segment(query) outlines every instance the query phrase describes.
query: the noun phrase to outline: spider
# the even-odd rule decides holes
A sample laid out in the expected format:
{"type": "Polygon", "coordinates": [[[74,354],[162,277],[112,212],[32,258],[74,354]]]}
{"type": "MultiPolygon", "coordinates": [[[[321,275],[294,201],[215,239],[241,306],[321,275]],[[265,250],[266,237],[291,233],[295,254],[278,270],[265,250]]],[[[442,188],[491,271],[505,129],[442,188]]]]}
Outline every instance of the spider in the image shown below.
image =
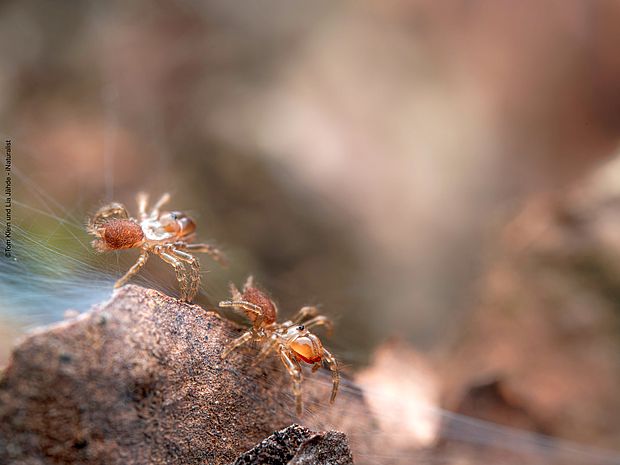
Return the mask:
{"type": "Polygon", "coordinates": [[[88,232],[96,237],[92,244],[96,251],[101,252],[133,248],[140,249],[141,253],[136,262],[115,284],[115,288],[122,286],[145,265],[150,254],[158,255],[161,259],[174,267],[180,289],[180,299],[190,302],[197,292],[200,281],[200,267],[198,261],[190,252],[205,252],[221,264],[225,264],[225,258],[217,248],[207,244],[190,244],[196,228],[194,221],[184,213],[175,211],[171,212],[166,211],[160,212],[160,208],[169,201],[170,195],[165,193],[147,214],[148,195],[141,193],[137,197],[139,212],[139,220],[130,217],[126,208],[121,203],[112,203],[99,209],[89,221],[87,227],[88,232]],[[185,269],[187,264],[189,272],[185,269]]]}
{"type": "Polygon", "coordinates": [[[255,286],[251,275],[245,283],[242,294],[231,282],[230,287],[232,300],[219,302],[221,308],[230,307],[243,311],[252,324],[251,328],[229,344],[222,353],[222,358],[225,358],[234,350],[252,339],[263,345],[253,364],[257,364],[262,360],[273,350],[277,351],[293,382],[293,391],[296,401],[297,416],[301,416],[303,410],[301,385],[302,381],[302,368],[300,362],[313,365],[312,372],[316,371],[321,367],[323,360],[327,363],[332,373],[332,389],[330,403],[334,402],[339,387],[339,370],[335,357],[327,350],[323,346],[319,338],[308,330],[312,327],[322,325],[326,327],[329,335],[332,330],[332,322],[324,316],[319,315],[316,307],[310,306],[302,307],[293,319],[281,323],[277,323],[277,305],[262,291],[255,286]]]}

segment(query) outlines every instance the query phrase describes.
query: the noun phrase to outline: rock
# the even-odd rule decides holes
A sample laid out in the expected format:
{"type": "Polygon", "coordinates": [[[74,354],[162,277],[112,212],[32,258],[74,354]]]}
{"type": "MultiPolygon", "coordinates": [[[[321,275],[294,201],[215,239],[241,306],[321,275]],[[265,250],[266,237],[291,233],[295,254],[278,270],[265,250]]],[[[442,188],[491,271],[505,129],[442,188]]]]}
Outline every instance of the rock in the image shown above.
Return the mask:
{"type": "Polygon", "coordinates": [[[330,431],[325,433],[316,434],[302,445],[288,465],[353,465],[353,458],[347,443],[347,439],[345,434],[337,431],[330,431]]]}
{"type": "MultiPolygon", "coordinates": [[[[251,346],[235,352],[224,363],[220,357],[223,346],[239,334],[240,328],[201,307],[184,303],[155,291],[135,286],[126,286],[115,292],[111,300],[77,317],[31,334],[16,348],[0,382],[0,463],[30,463],[148,464],[173,463],[215,465],[229,463],[271,433],[297,421],[289,379],[277,357],[268,357],[261,365],[253,366],[251,362],[257,349],[251,346]]],[[[321,370],[314,374],[308,373],[304,382],[304,399],[311,410],[303,420],[306,425],[318,430],[335,428],[348,432],[372,430],[372,421],[360,391],[344,388],[333,406],[329,406],[330,374],[321,370]]]]}
{"type": "Polygon", "coordinates": [[[342,433],[333,431],[318,433],[309,430],[298,425],[294,424],[280,431],[277,431],[247,452],[241,455],[232,465],[260,465],[264,464],[275,465],[346,465],[353,464],[353,460],[346,436],[342,433]]]}

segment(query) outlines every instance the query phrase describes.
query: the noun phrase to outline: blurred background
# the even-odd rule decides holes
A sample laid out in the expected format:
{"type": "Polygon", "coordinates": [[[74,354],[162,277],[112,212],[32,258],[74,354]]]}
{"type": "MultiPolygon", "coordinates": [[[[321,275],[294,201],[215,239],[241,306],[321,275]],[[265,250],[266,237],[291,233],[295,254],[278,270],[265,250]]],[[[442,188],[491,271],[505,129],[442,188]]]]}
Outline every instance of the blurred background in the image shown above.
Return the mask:
{"type": "MultiPolygon", "coordinates": [[[[190,212],[198,224],[198,238],[222,247],[232,263],[225,271],[205,257],[200,304],[209,306],[226,296],[228,280],[241,284],[250,271],[274,297],[286,317],[305,304],[317,304],[337,321],[336,337],[328,343],[353,370],[368,365],[377,346],[394,337],[408,342],[424,357],[440,380],[437,396],[441,407],[506,424],[612,449],[620,443],[620,278],[620,163],[614,161],[620,133],[620,5],[617,1],[367,0],[352,2],[262,0],[254,2],[205,1],[53,2],[5,1],[0,6],[0,134],[13,145],[15,259],[0,262],[0,364],[6,363],[12,343],[29,328],[61,319],[66,308],[81,311],[109,296],[111,284],[137,259],[135,251],[95,256],[83,227],[87,217],[108,201],[120,201],[134,213],[136,192],[172,193],[172,208],[190,212]]],[[[177,295],[174,273],[153,259],[136,281],[177,295]]]]}

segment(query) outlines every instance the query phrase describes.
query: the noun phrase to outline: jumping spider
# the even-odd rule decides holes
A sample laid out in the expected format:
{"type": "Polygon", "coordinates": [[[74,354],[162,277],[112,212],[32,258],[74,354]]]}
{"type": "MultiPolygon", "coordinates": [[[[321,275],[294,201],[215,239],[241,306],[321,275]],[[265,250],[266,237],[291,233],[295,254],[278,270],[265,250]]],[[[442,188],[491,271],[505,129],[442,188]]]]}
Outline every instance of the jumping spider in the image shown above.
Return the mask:
{"type": "Polygon", "coordinates": [[[97,252],[135,248],[142,250],[136,262],[115,284],[115,288],[122,286],[145,265],[150,254],[156,254],[163,260],[174,267],[180,287],[181,299],[190,302],[197,293],[200,281],[200,267],[198,261],[190,252],[204,252],[223,265],[226,259],[217,248],[207,244],[191,244],[196,226],[192,219],[182,212],[160,212],[160,208],[170,200],[170,194],[164,194],[147,214],[148,195],[141,193],[137,196],[139,211],[139,220],[130,217],[126,208],[121,203],[112,203],[99,209],[89,221],[87,227],[88,232],[97,238],[91,243],[97,252]],[[187,264],[189,271],[185,269],[187,264]]]}
{"type": "Polygon", "coordinates": [[[296,408],[298,417],[302,415],[302,370],[300,362],[304,362],[313,365],[312,372],[318,370],[324,361],[328,364],[331,371],[333,384],[330,402],[334,402],[339,387],[339,372],[336,360],[332,354],[324,348],[319,338],[308,330],[312,327],[322,325],[331,333],[332,327],[331,321],[324,316],[318,314],[318,308],[308,306],[301,308],[293,319],[281,323],[277,323],[277,308],[275,302],[254,285],[251,275],[245,283],[242,294],[232,283],[230,287],[232,300],[219,302],[220,307],[231,307],[243,311],[252,324],[251,328],[229,344],[222,353],[222,358],[227,357],[232,351],[250,340],[256,341],[263,346],[253,364],[256,364],[262,360],[273,350],[277,351],[293,382],[293,390],[296,400],[296,408]]]}

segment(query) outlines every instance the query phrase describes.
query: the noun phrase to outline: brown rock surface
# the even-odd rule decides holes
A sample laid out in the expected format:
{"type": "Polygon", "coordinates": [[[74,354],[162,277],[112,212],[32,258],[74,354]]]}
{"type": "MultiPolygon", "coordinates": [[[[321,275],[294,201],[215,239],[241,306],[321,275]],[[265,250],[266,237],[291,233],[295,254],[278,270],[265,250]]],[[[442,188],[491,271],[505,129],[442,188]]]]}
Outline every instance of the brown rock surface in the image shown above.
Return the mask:
{"type": "Polygon", "coordinates": [[[303,443],[288,465],[353,465],[353,460],[351,452],[348,448],[346,434],[335,431],[329,431],[322,433],[313,435],[310,439],[303,443]]]}
{"type": "MultiPolygon", "coordinates": [[[[30,335],[16,348],[0,383],[0,463],[116,463],[129,464],[182,463],[219,464],[228,463],[272,433],[296,421],[289,379],[275,356],[258,366],[252,366],[247,352],[239,351],[224,362],[220,359],[221,348],[240,331],[233,324],[198,306],[186,304],[155,291],[127,285],[115,293],[111,300],[82,315],[30,335]]],[[[306,403],[313,410],[303,422],[314,429],[340,429],[347,432],[368,431],[371,419],[360,393],[350,389],[340,393],[334,406],[329,406],[329,374],[321,371],[306,377],[303,390],[306,403]],[[355,418],[341,414],[349,411],[355,418]]]]}
{"type": "Polygon", "coordinates": [[[317,433],[295,424],[274,433],[250,450],[240,456],[232,465],[260,465],[265,464],[278,465],[352,465],[353,461],[346,437],[343,433],[333,431],[317,433]]]}

